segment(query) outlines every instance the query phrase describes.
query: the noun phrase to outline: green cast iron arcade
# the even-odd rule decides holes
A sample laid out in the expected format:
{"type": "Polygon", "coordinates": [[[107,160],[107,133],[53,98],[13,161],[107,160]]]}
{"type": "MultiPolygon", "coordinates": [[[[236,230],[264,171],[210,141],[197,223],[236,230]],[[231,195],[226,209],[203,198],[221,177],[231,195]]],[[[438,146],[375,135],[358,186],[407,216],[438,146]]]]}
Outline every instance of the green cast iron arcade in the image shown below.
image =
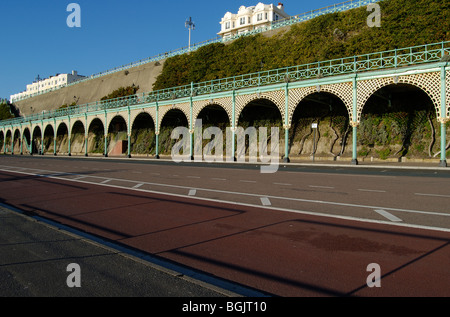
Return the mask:
{"type": "MultiPolygon", "coordinates": [[[[438,43],[393,50],[265,71],[154,91],[131,96],[86,104],[0,122],[0,136],[3,142],[3,153],[13,153],[14,141],[19,136],[21,155],[25,146],[31,154],[35,133],[40,133],[40,152],[44,152],[43,138],[48,126],[52,127],[54,135],[54,154],[56,155],[56,140],[59,130],[64,124],[67,128],[69,138],[68,155],[71,155],[71,138],[74,125],[81,123],[84,127],[85,138],[84,151],[88,156],[88,134],[93,121],[102,122],[105,137],[104,156],[108,156],[108,129],[113,119],[120,116],[127,125],[128,148],[127,153],[131,158],[131,132],[133,123],[139,114],[148,113],[154,121],[156,145],[156,157],[159,158],[159,137],[162,121],[167,112],[177,108],[185,114],[191,134],[191,158],[193,151],[193,136],[195,123],[201,110],[210,105],[217,105],[223,108],[228,116],[234,140],[240,113],[251,101],[259,99],[269,100],[276,105],[281,114],[285,131],[285,147],[284,160],[289,163],[289,135],[294,111],[302,100],[308,96],[318,92],[327,92],[339,98],[346,106],[353,130],[352,164],[358,164],[357,147],[357,130],[361,120],[361,114],[368,99],[380,89],[389,85],[408,84],[419,88],[427,94],[435,108],[441,131],[440,147],[441,151],[440,166],[447,166],[446,151],[447,134],[446,125],[450,118],[450,75],[449,68],[450,42],[438,43]]],[[[232,153],[236,153],[234,141],[232,153]]]]}

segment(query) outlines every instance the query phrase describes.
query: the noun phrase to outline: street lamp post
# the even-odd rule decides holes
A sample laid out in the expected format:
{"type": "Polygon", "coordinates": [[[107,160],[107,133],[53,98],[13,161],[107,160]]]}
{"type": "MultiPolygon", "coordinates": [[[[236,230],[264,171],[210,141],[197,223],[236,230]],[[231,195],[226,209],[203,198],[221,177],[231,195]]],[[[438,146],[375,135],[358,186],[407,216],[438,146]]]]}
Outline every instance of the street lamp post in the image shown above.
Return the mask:
{"type": "Polygon", "coordinates": [[[195,26],[194,21],[193,23],[191,16],[185,23],[186,28],[190,29],[189,30],[189,52],[191,49],[191,31],[194,30],[195,30],[195,26]]]}

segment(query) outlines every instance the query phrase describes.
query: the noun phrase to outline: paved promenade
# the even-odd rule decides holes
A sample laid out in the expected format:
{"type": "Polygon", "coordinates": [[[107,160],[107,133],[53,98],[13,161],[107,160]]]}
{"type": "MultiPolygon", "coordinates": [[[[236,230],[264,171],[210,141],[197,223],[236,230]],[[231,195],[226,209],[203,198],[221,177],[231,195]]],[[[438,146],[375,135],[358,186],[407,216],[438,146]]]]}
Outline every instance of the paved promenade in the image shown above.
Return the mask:
{"type": "Polygon", "coordinates": [[[219,288],[181,274],[165,267],[154,264],[129,250],[113,248],[84,236],[48,224],[0,205],[0,297],[180,297],[184,298],[195,297],[220,297],[237,296],[233,292],[219,288]],[[78,264],[80,268],[80,287],[69,287],[67,280],[76,282],[75,275],[70,276],[77,271],[72,269],[68,270],[68,266],[73,263],[78,264]]]}

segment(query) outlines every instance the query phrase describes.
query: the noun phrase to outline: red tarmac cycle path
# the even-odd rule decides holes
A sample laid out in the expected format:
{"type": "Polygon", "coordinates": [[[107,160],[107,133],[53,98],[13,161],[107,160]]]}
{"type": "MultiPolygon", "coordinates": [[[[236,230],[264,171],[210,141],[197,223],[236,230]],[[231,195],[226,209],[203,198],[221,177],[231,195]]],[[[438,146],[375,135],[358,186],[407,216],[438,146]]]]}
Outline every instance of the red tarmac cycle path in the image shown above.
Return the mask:
{"type": "Polygon", "coordinates": [[[32,212],[45,217],[179,263],[276,295],[286,297],[325,296],[450,296],[450,233],[433,231],[288,213],[243,206],[162,195],[95,185],[1,172],[0,177],[0,202],[13,206],[27,212],[32,212]],[[367,278],[373,271],[367,272],[367,265],[377,263],[381,269],[381,288],[371,288],[367,287],[367,278]]]}

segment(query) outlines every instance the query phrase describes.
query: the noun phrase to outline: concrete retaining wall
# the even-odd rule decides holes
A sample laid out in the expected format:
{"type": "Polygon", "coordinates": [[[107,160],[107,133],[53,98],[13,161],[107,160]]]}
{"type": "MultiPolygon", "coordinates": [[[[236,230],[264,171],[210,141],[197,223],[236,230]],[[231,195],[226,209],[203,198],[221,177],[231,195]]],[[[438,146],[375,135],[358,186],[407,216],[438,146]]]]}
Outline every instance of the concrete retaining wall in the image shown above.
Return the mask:
{"type": "Polygon", "coordinates": [[[152,91],[153,84],[162,71],[165,60],[157,62],[154,62],[132,68],[127,70],[104,76],[67,87],[38,96],[14,103],[14,106],[19,110],[21,115],[25,115],[38,114],[45,110],[55,110],[59,108],[63,105],[69,105],[76,101],[79,105],[97,101],[121,87],[127,87],[133,84],[140,87],[138,93],[148,92],[152,91]]]}

